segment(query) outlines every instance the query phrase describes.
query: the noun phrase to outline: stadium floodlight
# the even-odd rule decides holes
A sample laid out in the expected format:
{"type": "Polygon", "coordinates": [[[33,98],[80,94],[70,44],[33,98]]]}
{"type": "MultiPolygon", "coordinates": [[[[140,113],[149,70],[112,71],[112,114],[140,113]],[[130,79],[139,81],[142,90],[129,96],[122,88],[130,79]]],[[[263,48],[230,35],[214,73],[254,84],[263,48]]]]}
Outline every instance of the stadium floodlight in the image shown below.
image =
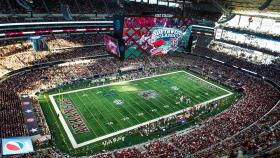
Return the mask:
{"type": "Polygon", "coordinates": [[[176,0],[176,2],[181,3],[186,3],[191,4],[192,2],[191,1],[183,0],[176,0]]]}
{"type": "Polygon", "coordinates": [[[28,3],[33,4],[34,3],[33,0],[26,0],[28,3]]]}

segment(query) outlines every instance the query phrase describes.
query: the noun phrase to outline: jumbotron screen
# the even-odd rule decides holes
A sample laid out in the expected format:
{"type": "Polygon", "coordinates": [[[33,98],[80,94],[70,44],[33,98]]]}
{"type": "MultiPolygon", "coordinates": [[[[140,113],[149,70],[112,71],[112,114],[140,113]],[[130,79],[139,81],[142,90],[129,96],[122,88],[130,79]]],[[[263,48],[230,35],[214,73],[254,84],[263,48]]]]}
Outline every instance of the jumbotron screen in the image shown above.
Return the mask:
{"type": "Polygon", "coordinates": [[[181,19],[177,18],[147,17],[124,17],[124,24],[123,37],[126,46],[125,57],[135,56],[134,57],[140,56],[145,54],[152,56],[164,54],[170,54],[178,52],[182,52],[188,45],[189,38],[191,34],[192,25],[192,19],[187,18],[181,19]]]}
{"type": "Polygon", "coordinates": [[[114,38],[108,35],[104,35],[103,39],[104,41],[105,46],[106,44],[106,50],[110,53],[119,57],[120,57],[120,53],[117,39],[114,38]]]}

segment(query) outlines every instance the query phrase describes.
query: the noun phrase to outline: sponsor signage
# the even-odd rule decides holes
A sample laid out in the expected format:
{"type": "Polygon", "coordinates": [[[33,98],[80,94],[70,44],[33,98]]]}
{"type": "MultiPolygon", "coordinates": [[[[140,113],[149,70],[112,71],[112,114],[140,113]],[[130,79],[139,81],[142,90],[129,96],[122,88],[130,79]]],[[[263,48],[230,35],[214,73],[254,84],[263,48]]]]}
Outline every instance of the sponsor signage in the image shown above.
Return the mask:
{"type": "Polygon", "coordinates": [[[155,14],[155,17],[159,17],[172,18],[173,16],[173,14],[155,14]]]}
{"type": "Polygon", "coordinates": [[[122,38],[123,27],[123,23],[124,19],[123,16],[119,15],[115,15],[113,18],[113,23],[114,33],[114,37],[117,38],[122,38]]]}
{"type": "Polygon", "coordinates": [[[223,32],[223,30],[221,29],[216,29],[215,35],[215,39],[221,39],[223,32]]]}
{"type": "Polygon", "coordinates": [[[23,154],[27,153],[34,152],[34,149],[32,144],[31,137],[17,137],[13,138],[3,138],[2,141],[2,151],[3,155],[8,155],[23,154]]]}
{"type": "Polygon", "coordinates": [[[25,122],[29,133],[29,136],[34,136],[40,134],[39,128],[38,125],[35,114],[34,113],[34,109],[31,101],[28,95],[24,94],[22,95],[21,96],[21,100],[22,104],[23,114],[25,118],[25,122]]]}

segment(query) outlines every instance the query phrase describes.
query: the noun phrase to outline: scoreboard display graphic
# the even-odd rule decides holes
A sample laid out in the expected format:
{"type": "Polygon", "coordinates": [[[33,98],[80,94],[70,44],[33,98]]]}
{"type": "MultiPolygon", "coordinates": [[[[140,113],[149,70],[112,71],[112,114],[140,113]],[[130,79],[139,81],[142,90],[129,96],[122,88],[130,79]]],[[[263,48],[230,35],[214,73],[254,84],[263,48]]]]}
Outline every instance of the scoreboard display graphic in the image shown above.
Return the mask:
{"type": "Polygon", "coordinates": [[[170,54],[178,52],[182,52],[188,45],[189,38],[191,34],[192,25],[192,19],[186,18],[182,19],[176,18],[149,17],[148,17],[124,17],[124,24],[123,37],[126,47],[125,54],[125,58],[136,57],[144,55],[154,56],[164,54],[170,54]]]}
{"type": "Polygon", "coordinates": [[[114,38],[109,35],[104,35],[103,37],[104,43],[106,47],[107,52],[108,52],[118,57],[120,57],[120,53],[119,49],[118,40],[114,38]]]}

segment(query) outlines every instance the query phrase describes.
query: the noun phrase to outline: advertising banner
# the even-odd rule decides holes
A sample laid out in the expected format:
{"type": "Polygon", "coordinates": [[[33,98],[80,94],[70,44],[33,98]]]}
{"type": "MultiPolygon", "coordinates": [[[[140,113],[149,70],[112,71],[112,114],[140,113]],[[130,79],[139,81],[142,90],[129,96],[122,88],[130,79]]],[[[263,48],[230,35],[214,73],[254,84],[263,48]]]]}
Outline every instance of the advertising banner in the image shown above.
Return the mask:
{"type": "Polygon", "coordinates": [[[32,144],[31,137],[16,137],[12,138],[3,138],[2,141],[2,151],[3,155],[7,155],[22,154],[33,152],[34,152],[34,149],[32,144]]]}
{"type": "Polygon", "coordinates": [[[123,26],[124,19],[123,16],[119,15],[115,15],[113,18],[113,23],[114,33],[114,37],[117,38],[122,38],[123,26]]]}
{"type": "Polygon", "coordinates": [[[29,133],[29,136],[33,136],[41,134],[40,133],[36,117],[34,111],[33,105],[31,101],[31,100],[28,95],[23,94],[20,98],[21,98],[23,114],[25,118],[26,125],[29,133]]]}

